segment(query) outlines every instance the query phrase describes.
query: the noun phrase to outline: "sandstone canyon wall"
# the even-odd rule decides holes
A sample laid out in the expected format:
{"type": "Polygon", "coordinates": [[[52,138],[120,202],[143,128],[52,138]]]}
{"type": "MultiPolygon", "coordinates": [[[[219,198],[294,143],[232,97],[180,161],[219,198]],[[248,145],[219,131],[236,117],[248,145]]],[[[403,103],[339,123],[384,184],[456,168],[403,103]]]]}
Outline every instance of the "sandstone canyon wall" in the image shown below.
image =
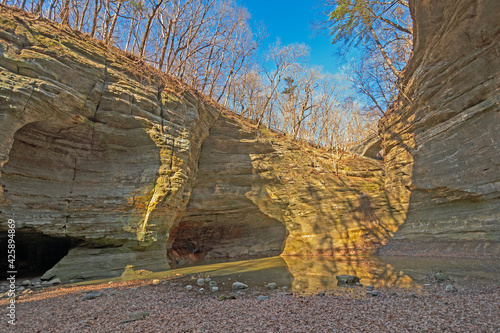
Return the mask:
{"type": "Polygon", "coordinates": [[[384,140],[386,171],[386,188],[392,205],[400,211],[407,211],[407,218],[388,246],[380,252],[386,254],[397,254],[471,256],[500,256],[500,28],[500,2],[495,0],[441,1],[424,0],[409,2],[414,23],[414,52],[405,71],[404,90],[394,111],[387,114],[380,123],[380,130],[384,140]]]}
{"type": "Polygon", "coordinates": [[[346,255],[372,251],[387,240],[397,229],[402,220],[403,214],[397,212],[389,206],[384,190],[384,181],[382,165],[379,161],[348,155],[341,161],[342,167],[337,176],[329,153],[265,129],[256,130],[250,122],[227,111],[219,117],[201,148],[200,165],[186,213],[172,232],[172,258],[178,260],[195,260],[201,258],[213,258],[255,255],[346,255]]]}
{"type": "MultiPolygon", "coordinates": [[[[70,240],[70,252],[48,275],[58,275],[64,280],[119,275],[127,264],[144,269],[167,269],[166,246],[170,229],[186,206],[197,169],[200,146],[217,114],[217,110],[195,93],[172,80],[156,74],[149,68],[74,31],[62,30],[55,24],[27,19],[21,13],[2,8],[0,19],[0,206],[1,227],[5,230],[7,218],[16,220],[17,240],[30,236],[32,242],[42,241],[35,235],[51,236],[55,245],[60,239],[70,240]]],[[[44,259],[36,256],[36,247],[26,257],[35,256],[31,262],[44,259]]],[[[23,265],[22,258],[18,257],[18,264],[23,265]]],[[[24,248],[18,246],[19,256],[24,248]]]]}
{"type": "Polygon", "coordinates": [[[166,270],[171,262],[225,257],[284,255],[338,255],[370,251],[382,244],[396,231],[402,216],[389,205],[384,192],[383,168],[380,161],[345,155],[336,171],[330,153],[292,140],[286,136],[262,129],[228,111],[221,113],[201,95],[115,49],[107,47],[75,31],[2,7],[0,14],[0,235],[4,244],[8,219],[15,219],[19,254],[18,263],[31,272],[36,263],[49,262],[44,278],[56,276],[64,281],[110,277],[137,270],[166,270]]]}

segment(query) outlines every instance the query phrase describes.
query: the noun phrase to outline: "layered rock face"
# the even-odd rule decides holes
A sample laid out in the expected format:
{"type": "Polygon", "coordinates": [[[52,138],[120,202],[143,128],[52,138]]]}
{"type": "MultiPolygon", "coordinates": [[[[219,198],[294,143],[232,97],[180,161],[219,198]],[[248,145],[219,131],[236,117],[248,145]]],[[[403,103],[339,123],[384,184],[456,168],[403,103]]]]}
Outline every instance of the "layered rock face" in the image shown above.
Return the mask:
{"type": "Polygon", "coordinates": [[[254,130],[242,126],[237,120],[222,115],[211,129],[208,138],[203,142],[199,164],[199,168],[190,200],[185,214],[177,227],[172,232],[173,247],[172,252],[173,257],[194,260],[205,258],[231,257],[265,255],[278,255],[282,252],[287,230],[281,220],[262,211],[258,203],[271,200],[266,189],[272,181],[265,179],[260,174],[267,170],[259,170],[253,166],[252,161],[263,157],[274,151],[269,143],[258,140],[254,130]]]}
{"type": "Polygon", "coordinates": [[[404,91],[395,110],[383,119],[380,126],[384,141],[386,164],[386,186],[392,205],[402,211],[408,210],[406,220],[389,245],[381,252],[389,254],[471,255],[500,256],[500,165],[500,3],[494,0],[468,1],[426,1],[410,1],[414,27],[414,53],[405,72],[404,91]]]}
{"type": "Polygon", "coordinates": [[[331,156],[326,151],[290,140],[284,136],[263,129],[256,131],[254,126],[244,119],[230,113],[224,113],[212,128],[209,136],[202,145],[199,170],[187,211],[172,235],[172,258],[178,260],[196,260],[202,258],[237,257],[253,255],[344,255],[370,251],[387,240],[402,222],[402,215],[395,211],[389,206],[383,190],[383,174],[381,162],[349,155],[342,159],[339,174],[335,174],[331,156]]]}
{"type": "Polygon", "coordinates": [[[126,265],[155,270],[168,268],[166,257],[166,244],[170,229],[187,204],[193,178],[197,170],[199,148],[217,114],[214,108],[180,84],[155,74],[148,68],[73,31],[62,31],[54,24],[28,21],[16,12],[1,9],[0,20],[0,205],[1,226],[5,231],[7,218],[16,220],[19,238],[23,231],[70,239],[76,247],[47,275],[56,275],[65,280],[120,274],[126,265]]]}
{"type": "Polygon", "coordinates": [[[382,162],[346,154],[334,167],[331,153],[291,140],[285,136],[262,129],[228,111],[221,114],[202,96],[124,55],[74,31],[64,30],[48,22],[27,19],[21,14],[2,7],[0,17],[0,239],[3,243],[8,218],[16,220],[18,241],[23,244],[41,243],[36,247],[28,247],[19,259],[28,272],[49,268],[34,262],[42,259],[47,265],[59,262],[44,274],[44,278],[58,277],[63,281],[115,276],[135,270],[164,270],[169,268],[168,259],[181,260],[251,256],[288,255],[342,255],[370,251],[382,244],[396,231],[402,216],[390,206],[384,192],[382,162]]]}

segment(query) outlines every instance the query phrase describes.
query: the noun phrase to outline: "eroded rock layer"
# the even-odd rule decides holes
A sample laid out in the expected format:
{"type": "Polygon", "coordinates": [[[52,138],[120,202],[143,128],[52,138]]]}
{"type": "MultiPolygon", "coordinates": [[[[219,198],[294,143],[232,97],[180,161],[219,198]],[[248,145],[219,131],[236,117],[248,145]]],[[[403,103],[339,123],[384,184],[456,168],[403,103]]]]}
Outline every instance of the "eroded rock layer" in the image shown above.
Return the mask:
{"type": "Polygon", "coordinates": [[[345,154],[337,175],[330,153],[289,139],[285,136],[262,129],[258,131],[246,120],[230,113],[224,113],[212,128],[209,136],[202,146],[199,170],[187,211],[172,235],[172,257],[178,260],[196,260],[204,258],[234,257],[256,255],[344,255],[370,251],[382,244],[395,232],[403,216],[389,206],[383,190],[383,172],[381,162],[345,154]]]}
{"type": "Polygon", "coordinates": [[[261,177],[262,170],[257,169],[252,165],[252,160],[266,156],[274,151],[270,144],[258,140],[254,130],[243,126],[234,119],[221,116],[211,129],[209,137],[203,142],[198,172],[186,213],[182,218],[178,227],[173,233],[173,256],[195,260],[203,258],[209,258],[266,255],[281,255],[286,237],[286,229],[282,221],[262,211],[257,203],[271,200],[266,188],[272,181],[261,177]]]}
{"type": "MultiPolygon", "coordinates": [[[[134,270],[163,270],[169,267],[167,256],[176,260],[249,256],[290,255],[342,255],[370,251],[382,244],[396,231],[402,216],[390,206],[384,192],[382,163],[378,161],[345,154],[340,160],[325,150],[315,148],[261,128],[228,111],[220,114],[202,96],[128,57],[116,49],[108,48],[80,34],[2,7],[0,19],[0,230],[5,234],[8,219],[14,219],[23,242],[40,242],[39,250],[47,248],[51,242],[57,243],[63,258],[43,275],[46,280],[55,276],[65,281],[133,274],[134,270]]],[[[42,252],[22,255],[28,268],[37,266],[34,261],[44,257],[42,252]]],[[[50,252],[50,260],[58,260],[57,253],[50,252]]]]}
{"type": "Polygon", "coordinates": [[[200,146],[216,116],[216,110],[190,90],[167,78],[158,76],[149,68],[135,62],[116,50],[109,49],[74,31],[64,30],[50,23],[26,19],[22,14],[2,8],[0,19],[0,227],[5,230],[7,219],[15,219],[18,231],[70,238],[78,247],[70,250],[68,255],[46,275],[56,275],[63,280],[119,275],[127,265],[154,270],[167,269],[166,244],[171,226],[182,213],[189,197],[192,179],[196,173],[200,146]]]}
{"type": "Polygon", "coordinates": [[[500,4],[497,0],[463,1],[425,1],[410,1],[414,27],[414,52],[405,73],[404,91],[395,110],[383,118],[380,128],[384,139],[386,166],[386,187],[393,206],[403,211],[408,211],[406,220],[389,245],[381,252],[391,254],[482,256],[500,256],[500,20],[500,4]]]}

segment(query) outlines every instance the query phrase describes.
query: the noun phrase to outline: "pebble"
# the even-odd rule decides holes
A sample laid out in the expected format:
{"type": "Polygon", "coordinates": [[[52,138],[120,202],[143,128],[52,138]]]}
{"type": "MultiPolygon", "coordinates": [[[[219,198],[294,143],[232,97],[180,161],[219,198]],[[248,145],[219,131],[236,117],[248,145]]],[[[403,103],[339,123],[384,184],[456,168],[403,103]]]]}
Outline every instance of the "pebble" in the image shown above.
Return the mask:
{"type": "Polygon", "coordinates": [[[102,291],[93,291],[91,292],[86,294],[83,298],[85,300],[89,300],[94,299],[101,296],[102,295],[102,291]]]}
{"type": "Polygon", "coordinates": [[[234,282],[232,285],[232,290],[234,290],[247,289],[248,287],[249,286],[245,284],[240,282],[234,282]]]}
{"type": "Polygon", "coordinates": [[[49,285],[52,286],[61,284],[61,280],[59,278],[55,278],[49,281],[48,282],[49,285]]]}
{"type": "Polygon", "coordinates": [[[233,295],[222,295],[218,297],[218,301],[222,301],[230,299],[235,299],[237,298],[233,295]]]}
{"type": "Polygon", "coordinates": [[[374,287],[370,285],[368,285],[367,287],[366,285],[366,290],[369,291],[375,290],[374,289],[374,287]]]}
{"type": "Polygon", "coordinates": [[[199,291],[199,293],[203,293],[204,292],[204,288],[200,288],[199,291]]]}
{"type": "Polygon", "coordinates": [[[210,282],[212,280],[210,279],[212,278],[208,277],[204,279],[206,283],[207,282],[210,282]]]}
{"type": "Polygon", "coordinates": [[[217,285],[216,281],[210,281],[209,285],[213,287],[213,286],[217,286],[217,285]]]}
{"type": "Polygon", "coordinates": [[[190,291],[194,288],[193,287],[192,285],[188,285],[184,288],[188,291],[190,291]]]}
{"type": "Polygon", "coordinates": [[[31,285],[31,281],[29,280],[24,280],[22,283],[22,285],[26,287],[27,286],[31,285]]]}
{"type": "Polygon", "coordinates": [[[158,279],[153,279],[152,282],[152,284],[156,285],[160,283],[160,280],[158,279]]]}
{"type": "Polygon", "coordinates": [[[199,286],[203,286],[205,282],[205,279],[203,278],[199,278],[198,280],[197,278],[197,283],[199,286]]]}
{"type": "Polygon", "coordinates": [[[122,324],[139,320],[142,320],[149,316],[149,313],[147,312],[139,311],[129,315],[128,319],[124,320],[119,322],[119,324],[122,324]]]}
{"type": "Polygon", "coordinates": [[[445,289],[447,293],[448,292],[456,292],[458,291],[454,285],[450,284],[451,285],[447,285],[445,289]]]}
{"type": "Polygon", "coordinates": [[[337,278],[338,284],[354,284],[360,280],[357,276],[351,275],[339,275],[335,277],[337,278]]]}
{"type": "Polygon", "coordinates": [[[218,291],[219,289],[219,287],[215,286],[211,286],[211,291],[214,292],[218,291]]]}
{"type": "Polygon", "coordinates": [[[257,297],[257,300],[261,301],[264,300],[270,299],[270,297],[268,296],[261,295],[257,297]]]}
{"type": "Polygon", "coordinates": [[[367,291],[367,295],[376,296],[381,296],[382,294],[381,292],[377,291],[367,291]]]}
{"type": "Polygon", "coordinates": [[[278,287],[276,283],[274,282],[267,284],[266,287],[267,289],[272,290],[277,289],[278,287]]]}

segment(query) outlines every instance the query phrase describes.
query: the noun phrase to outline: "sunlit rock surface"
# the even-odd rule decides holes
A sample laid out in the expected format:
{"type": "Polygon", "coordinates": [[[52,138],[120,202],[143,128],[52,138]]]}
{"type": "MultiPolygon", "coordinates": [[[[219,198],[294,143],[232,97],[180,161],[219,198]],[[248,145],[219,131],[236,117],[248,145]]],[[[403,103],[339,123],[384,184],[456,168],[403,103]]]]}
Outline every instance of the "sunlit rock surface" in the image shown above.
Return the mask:
{"type": "Polygon", "coordinates": [[[109,49],[73,31],[62,31],[53,24],[25,19],[17,13],[2,9],[0,20],[0,197],[1,226],[5,231],[7,218],[17,221],[17,229],[58,237],[70,238],[81,245],[73,250],[47,275],[56,275],[64,280],[120,274],[127,264],[146,269],[167,269],[166,242],[171,227],[187,203],[198,162],[199,148],[216,116],[216,110],[187,88],[167,78],[157,76],[151,69],[135,62],[116,50],[109,49]]]}
{"type": "Polygon", "coordinates": [[[172,258],[180,261],[255,255],[306,255],[335,256],[369,252],[381,245],[396,231],[403,217],[389,206],[383,190],[383,172],[381,162],[345,154],[339,174],[335,173],[330,152],[292,141],[285,136],[262,129],[258,132],[246,119],[224,112],[212,128],[209,136],[202,145],[199,170],[186,213],[172,233],[172,258]]]}
{"type": "Polygon", "coordinates": [[[386,166],[386,187],[392,206],[403,212],[408,210],[406,220],[391,242],[382,252],[390,254],[462,256],[500,256],[500,56],[500,4],[497,0],[465,1],[426,1],[410,1],[414,25],[414,53],[405,72],[404,91],[395,110],[384,117],[381,123],[381,132],[384,138],[386,166]]]}
{"type": "MultiPolygon", "coordinates": [[[[262,129],[228,111],[220,114],[203,97],[169,78],[158,76],[152,69],[129,58],[118,50],[107,48],[74,31],[64,31],[50,23],[26,18],[17,12],[5,9],[0,15],[0,229],[5,232],[8,218],[16,221],[18,231],[46,247],[52,240],[61,245],[61,260],[43,276],[47,279],[56,276],[63,281],[120,276],[126,269],[158,271],[169,268],[167,257],[175,262],[217,258],[279,255],[342,255],[373,251],[396,231],[402,216],[390,206],[384,192],[384,176],[381,162],[345,154],[336,173],[330,152],[296,142],[285,136],[262,129]]],[[[32,261],[44,256],[28,254],[23,257],[27,271],[36,266],[32,261]]],[[[50,253],[51,260],[57,260],[57,254],[50,253]]]]}

